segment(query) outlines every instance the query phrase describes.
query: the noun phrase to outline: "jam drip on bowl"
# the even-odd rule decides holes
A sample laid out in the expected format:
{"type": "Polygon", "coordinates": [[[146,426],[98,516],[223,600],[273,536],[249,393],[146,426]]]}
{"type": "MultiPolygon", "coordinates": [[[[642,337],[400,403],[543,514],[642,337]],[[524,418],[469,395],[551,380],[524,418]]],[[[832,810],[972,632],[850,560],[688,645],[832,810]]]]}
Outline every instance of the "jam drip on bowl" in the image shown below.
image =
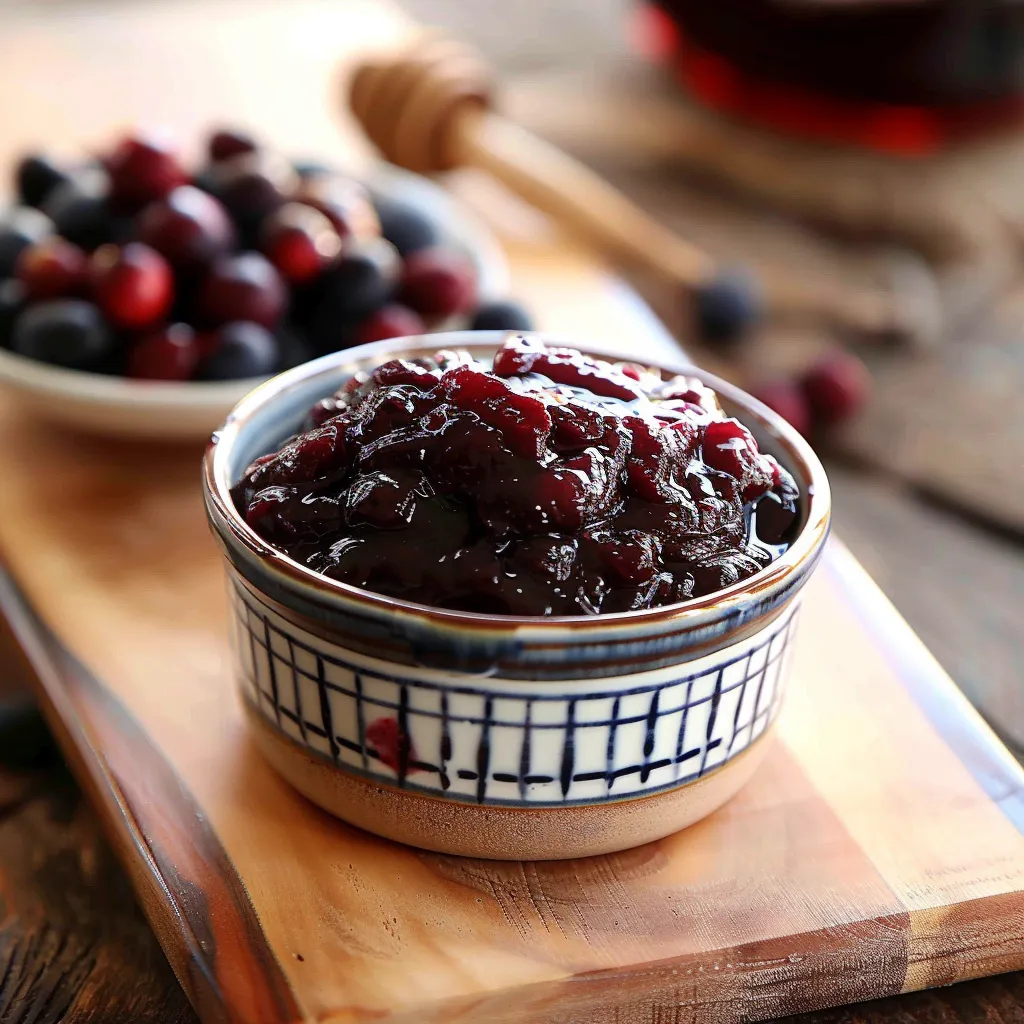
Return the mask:
{"type": "Polygon", "coordinates": [[[255,533],[296,561],[330,578],[396,598],[444,608],[484,613],[536,616],[612,613],[679,603],[720,590],[757,573],[785,550],[799,527],[799,493],[793,479],[770,455],[762,454],[746,426],[722,413],[715,393],[695,379],[679,376],[667,380],[641,367],[609,363],[518,335],[498,350],[491,368],[464,352],[441,351],[431,360],[393,360],[356,377],[312,409],[301,433],[252,464],[232,492],[240,513],[255,533]]]}

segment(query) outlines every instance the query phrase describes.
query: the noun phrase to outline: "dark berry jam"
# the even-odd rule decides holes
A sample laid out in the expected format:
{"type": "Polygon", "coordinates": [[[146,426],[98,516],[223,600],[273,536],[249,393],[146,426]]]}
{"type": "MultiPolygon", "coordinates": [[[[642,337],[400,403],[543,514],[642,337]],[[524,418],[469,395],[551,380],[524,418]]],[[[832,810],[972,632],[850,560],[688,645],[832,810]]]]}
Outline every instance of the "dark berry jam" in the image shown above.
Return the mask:
{"type": "Polygon", "coordinates": [[[800,526],[800,497],[792,477],[770,456],[761,454],[747,427],[723,414],[714,392],[690,377],[663,378],[633,365],[614,365],[523,337],[513,337],[497,352],[492,369],[463,352],[441,351],[432,360],[391,361],[351,379],[340,391],[313,407],[301,432],[276,452],[256,459],[232,493],[239,511],[259,536],[298,562],[330,578],[397,598],[443,608],[494,614],[538,616],[611,613],[679,603],[714,592],[755,574],[784,552],[800,526]]]}

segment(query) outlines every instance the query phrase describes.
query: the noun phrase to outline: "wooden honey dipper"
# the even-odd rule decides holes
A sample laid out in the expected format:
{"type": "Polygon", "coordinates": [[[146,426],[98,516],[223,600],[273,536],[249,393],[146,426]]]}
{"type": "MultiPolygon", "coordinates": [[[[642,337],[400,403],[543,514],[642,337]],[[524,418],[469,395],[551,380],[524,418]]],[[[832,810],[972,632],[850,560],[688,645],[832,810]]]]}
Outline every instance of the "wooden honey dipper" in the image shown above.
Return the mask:
{"type": "Polygon", "coordinates": [[[900,339],[916,326],[893,292],[883,289],[851,297],[846,291],[802,282],[765,280],[755,289],[704,250],[665,228],[603,179],[561,151],[492,111],[493,79],[483,58],[461,43],[428,31],[417,37],[405,51],[358,65],[350,84],[349,105],[371,140],[388,160],[423,175],[470,165],[484,170],[543,211],[610,255],[647,270],[679,287],[693,302],[698,327],[707,338],[742,333],[760,313],[790,320],[821,322],[867,340],[900,339]]]}

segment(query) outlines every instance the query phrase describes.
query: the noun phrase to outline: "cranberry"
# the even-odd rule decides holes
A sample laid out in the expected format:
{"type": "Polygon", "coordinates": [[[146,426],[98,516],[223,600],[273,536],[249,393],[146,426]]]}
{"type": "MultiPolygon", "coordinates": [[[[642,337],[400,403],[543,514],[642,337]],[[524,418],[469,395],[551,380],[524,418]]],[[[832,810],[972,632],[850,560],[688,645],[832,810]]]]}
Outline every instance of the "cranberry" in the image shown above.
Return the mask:
{"type": "Polygon", "coordinates": [[[215,327],[233,321],[247,320],[272,328],[280,320],[287,302],[286,288],[276,269],[260,253],[244,252],[235,255],[222,257],[214,262],[200,286],[196,304],[198,317],[201,323],[215,327]]]}
{"type": "Polygon", "coordinates": [[[23,284],[26,296],[29,301],[86,294],[88,286],[89,259],[80,248],[58,236],[53,236],[22,251],[17,261],[16,276],[23,284]]]}
{"type": "Polygon", "coordinates": [[[258,149],[258,145],[251,135],[243,131],[233,130],[218,130],[210,136],[207,149],[210,159],[215,162],[221,162],[240,155],[252,153],[258,149]]]}
{"type": "Polygon", "coordinates": [[[121,248],[110,245],[100,247],[92,257],[93,289],[97,303],[112,324],[123,328],[142,328],[159,321],[169,310],[173,301],[174,281],[170,266],[158,252],[143,243],[131,243],[121,248]]]}
{"type": "Polygon", "coordinates": [[[162,254],[176,269],[190,273],[203,267],[219,256],[231,251],[235,245],[235,230],[222,204],[210,195],[190,185],[183,185],[173,190],[168,196],[149,205],[141,212],[138,222],[138,238],[162,254]]]}
{"type": "Polygon", "coordinates": [[[331,174],[302,177],[293,194],[295,201],[312,207],[328,218],[340,237],[362,242],[381,236],[381,225],[365,188],[357,182],[331,174]]]}
{"type": "Polygon", "coordinates": [[[765,382],[752,392],[753,396],[771,409],[788,422],[802,435],[808,435],[811,427],[811,414],[807,398],[801,387],[794,381],[784,378],[765,382]]]}
{"type": "Polygon", "coordinates": [[[311,207],[297,203],[289,203],[277,210],[264,221],[261,230],[261,248],[284,278],[296,284],[302,284],[315,278],[338,257],[342,248],[341,238],[327,217],[311,207]]]}
{"type": "Polygon", "coordinates": [[[444,249],[432,248],[416,252],[407,259],[403,268],[400,293],[402,301],[428,319],[441,319],[470,309],[474,303],[476,292],[475,272],[470,264],[460,256],[444,249]]]}
{"type": "Polygon", "coordinates": [[[418,314],[409,308],[393,302],[382,307],[363,321],[354,329],[352,337],[353,344],[364,344],[394,338],[415,336],[424,333],[426,328],[422,319],[418,314]]]}
{"type": "Polygon", "coordinates": [[[197,377],[204,380],[228,380],[269,376],[275,371],[280,357],[276,337],[258,323],[237,321],[222,326],[217,333],[215,343],[209,351],[204,344],[197,377]]]}
{"type": "Polygon", "coordinates": [[[745,501],[750,501],[764,493],[771,487],[773,480],[773,469],[761,456],[756,442],[746,427],[733,418],[709,423],[706,427],[702,445],[703,461],[709,466],[733,477],[744,486],[743,495],[745,501]]]}
{"type": "Polygon", "coordinates": [[[243,232],[255,230],[264,218],[285,203],[295,190],[297,178],[289,163],[274,155],[259,152],[242,154],[213,166],[211,184],[214,194],[221,200],[243,232]]]}
{"type": "Polygon", "coordinates": [[[166,196],[176,188],[188,181],[188,177],[173,149],[166,139],[155,135],[133,134],[123,139],[105,161],[110,178],[110,196],[117,205],[130,210],[135,210],[152,201],[166,196]]]}
{"type": "Polygon", "coordinates": [[[808,370],[803,379],[803,389],[810,406],[815,421],[827,426],[838,424],[857,415],[866,404],[870,390],[870,374],[863,362],[853,354],[841,349],[836,349],[819,360],[808,370]]]}
{"type": "Polygon", "coordinates": [[[178,381],[189,380],[194,374],[199,363],[200,353],[193,329],[186,324],[176,323],[155,329],[135,341],[128,353],[127,376],[141,380],[178,381]]]}

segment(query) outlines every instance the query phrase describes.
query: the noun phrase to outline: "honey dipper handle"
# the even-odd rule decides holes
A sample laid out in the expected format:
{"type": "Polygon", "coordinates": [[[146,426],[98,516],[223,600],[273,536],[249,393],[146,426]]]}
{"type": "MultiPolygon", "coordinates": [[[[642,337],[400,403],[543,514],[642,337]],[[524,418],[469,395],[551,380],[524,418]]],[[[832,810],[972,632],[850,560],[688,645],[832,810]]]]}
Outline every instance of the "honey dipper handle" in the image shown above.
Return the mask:
{"type": "Polygon", "coordinates": [[[452,142],[460,161],[485,170],[531,203],[598,247],[691,288],[714,276],[715,264],[707,254],[671,233],[601,178],[559,150],[501,117],[487,112],[466,112],[456,126],[452,142]]]}

